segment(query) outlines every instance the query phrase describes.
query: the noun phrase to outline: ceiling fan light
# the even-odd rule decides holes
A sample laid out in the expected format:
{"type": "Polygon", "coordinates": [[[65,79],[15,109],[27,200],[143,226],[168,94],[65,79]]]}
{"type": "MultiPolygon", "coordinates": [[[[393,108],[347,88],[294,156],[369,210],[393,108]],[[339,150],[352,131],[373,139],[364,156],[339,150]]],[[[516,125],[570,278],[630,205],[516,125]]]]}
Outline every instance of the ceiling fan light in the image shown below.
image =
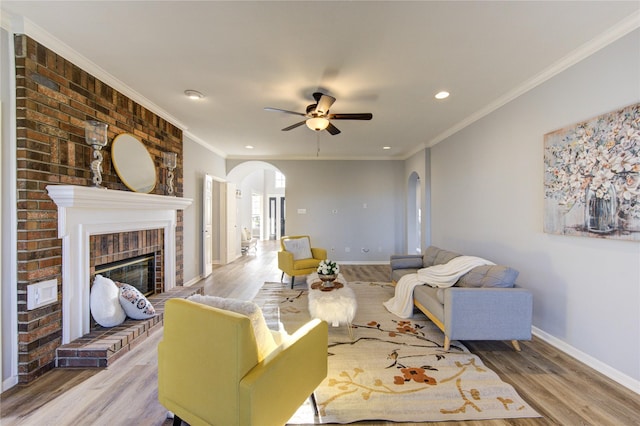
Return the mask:
{"type": "Polygon", "coordinates": [[[313,117],[315,118],[310,118],[306,120],[306,124],[308,128],[315,131],[319,131],[324,130],[328,127],[329,123],[329,120],[323,117],[313,117]]]}

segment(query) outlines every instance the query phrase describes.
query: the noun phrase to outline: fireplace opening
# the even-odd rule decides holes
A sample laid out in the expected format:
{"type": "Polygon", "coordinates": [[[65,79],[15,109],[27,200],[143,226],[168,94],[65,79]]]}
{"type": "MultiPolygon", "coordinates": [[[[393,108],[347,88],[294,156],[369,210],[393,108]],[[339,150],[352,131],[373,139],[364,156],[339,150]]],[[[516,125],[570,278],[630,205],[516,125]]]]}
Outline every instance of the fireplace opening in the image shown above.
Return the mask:
{"type": "Polygon", "coordinates": [[[114,281],[129,284],[136,288],[147,297],[155,293],[155,254],[152,253],[101,265],[95,266],[95,272],[114,281]]]}

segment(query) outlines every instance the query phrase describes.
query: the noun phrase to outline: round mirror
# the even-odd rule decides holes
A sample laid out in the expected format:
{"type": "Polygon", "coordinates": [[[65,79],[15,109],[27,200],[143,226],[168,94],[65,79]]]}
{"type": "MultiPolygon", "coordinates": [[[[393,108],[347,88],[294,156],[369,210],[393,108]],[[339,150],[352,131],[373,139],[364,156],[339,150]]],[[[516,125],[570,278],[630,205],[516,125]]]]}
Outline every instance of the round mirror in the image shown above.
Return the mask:
{"type": "Polygon", "coordinates": [[[117,136],[113,141],[111,151],[113,164],[118,175],[125,185],[134,192],[150,193],[156,185],[156,169],[152,158],[147,149],[138,138],[131,134],[124,133],[117,136]]]}

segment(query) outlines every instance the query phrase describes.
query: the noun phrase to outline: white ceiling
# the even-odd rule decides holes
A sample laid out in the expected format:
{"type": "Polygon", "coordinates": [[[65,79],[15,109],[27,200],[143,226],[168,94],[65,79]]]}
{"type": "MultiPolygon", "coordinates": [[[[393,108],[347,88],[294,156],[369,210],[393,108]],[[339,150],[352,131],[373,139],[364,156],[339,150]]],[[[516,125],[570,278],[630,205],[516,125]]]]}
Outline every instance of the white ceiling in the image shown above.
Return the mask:
{"type": "Polygon", "coordinates": [[[85,60],[83,67],[146,106],[184,128],[186,135],[230,158],[316,158],[319,140],[320,158],[369,159],[405,158],[421,148],[431,145],[606,43],[638,26],[640,2],[636,1],[433,2],[421,1],[300,1],[296,2],[248,1],[72,1],[1,1],[1,7],[26,33],[74,62],[85,60]],[[262,110],[265,106],[304,112],[318,88],[337,98],[331,113],[373,112],[372,121],[333,121],[343,132],[336,136],[299,127],[286,133],[279,130],[301,120],[296,116],[262,110]],[[192,88],[207,95],[202,101],[190,101],[182,92],[192,88]],[[434,94],[443,89],[452,93],[445,101],[434,100],[434,94]],[[43,41],[41,33],[55,37],[43,41]]]}

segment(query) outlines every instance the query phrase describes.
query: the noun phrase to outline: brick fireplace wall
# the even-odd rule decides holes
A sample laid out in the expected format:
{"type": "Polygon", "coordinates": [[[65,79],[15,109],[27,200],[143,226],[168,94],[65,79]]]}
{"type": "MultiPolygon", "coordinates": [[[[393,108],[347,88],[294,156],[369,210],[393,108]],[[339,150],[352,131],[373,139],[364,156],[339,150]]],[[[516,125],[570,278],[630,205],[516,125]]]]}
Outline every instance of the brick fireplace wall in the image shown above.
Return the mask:
{"type": "MultiPolygon", "coordinates": [[[[174,181],[175,195],[183,197],[182,130],[112,88],[36,41],[24,35],[17,35],[15,39],[16,65],[17,145],[18,280],[17,284],[18,304],[19,383],[28,383],[54,367],[56,348],[61,345],[62,297],[62,252],[57,230],[57,207],[47,194],[46,186],[57,184],[91,186],[90,165],[92,150],[85,142],[83,122],[89,119],[95,119],[108,124],[109,145],[103,150],[103,186],[112,190],[129,191],[117,175],[111,161],[110,147],[114,137],[122,133],[133,133],[148,149],[158,170],[159,181],[153,193],[165,194],[165,171],[162,167],[162,152],[171,151],[179,155],[174,181]],[[27,285],[50,279],[58,280],[58,302],[30,311],[26,310],[27,285]]],[[[183,212],[178,210],[178,224],[176,228],[176,285],[183,285],[183,212]]]]}

